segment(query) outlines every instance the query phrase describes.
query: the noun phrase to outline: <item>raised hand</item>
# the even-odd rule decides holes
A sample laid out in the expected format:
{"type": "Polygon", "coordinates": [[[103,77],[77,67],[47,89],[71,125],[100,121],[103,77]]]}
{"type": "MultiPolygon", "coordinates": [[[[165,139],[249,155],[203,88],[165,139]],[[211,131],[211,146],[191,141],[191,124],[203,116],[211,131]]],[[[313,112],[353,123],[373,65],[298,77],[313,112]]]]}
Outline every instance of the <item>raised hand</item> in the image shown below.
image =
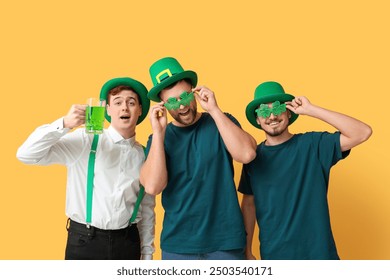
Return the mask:
{"type": "Polygon", "coordinates": [[[164,102],[160,102],[150,108],[149,115],[149,117],[151,124],[153,132],[154,133],[164,132],[166,128],[167,124],[167,112],[165,107],[164,106],[164,102]]]}
{"type": "Polygon", "coordinates": [[[72,105],[69,111],[65,117],[64,118],[64,128],[68,128],[72,129],[81,125],[85,123],[85,119],[86,109],[87,105],[81,104],[76,104],[72,105]]]}
{"type": "Polygon", "coordinates": [[[219,109],[215,98],[214,92],[204,86],[199,86],[191,90],[195,93],[195,97],[201,106],[204,110],[210,113],[214,110],[219,109]]]}
{"type": "Polygon", "coordinates": [[[313,106],[308,99],[304,96],[297,96],[299,97],[295,97],[292,101],[288,102],[285,102],[286,106],[286,108],[290,110],[296,114],[304,115],[308,115],[311,108],[313,106]]]}

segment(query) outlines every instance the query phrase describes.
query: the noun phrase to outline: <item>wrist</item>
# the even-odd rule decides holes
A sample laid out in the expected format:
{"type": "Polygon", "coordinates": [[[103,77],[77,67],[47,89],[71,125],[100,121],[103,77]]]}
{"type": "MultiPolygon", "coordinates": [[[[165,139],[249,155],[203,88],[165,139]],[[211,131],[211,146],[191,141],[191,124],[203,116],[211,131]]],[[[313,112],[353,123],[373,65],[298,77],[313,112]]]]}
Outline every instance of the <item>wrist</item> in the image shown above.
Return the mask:
{"type": "Polygon", "coordinates": [[[213,118],[218,116],[219,115],[223,114],[223,113],[218,106],[215,106],[215,107],[208,110],[208,112],[213,118]]]}
{"type": "Polygon", "coordinates": [[[304,114],[305,115],[307,115],[313,117],[318,117],[318,115],[319,115],[322,108],[318,106],[311,104],[306,110],[304,114]]]}
{"type": "Polygon", "coordinates": [[[66,117],[67,116],[63,117],[63,128],[67,128],[71,129],[74,128],[70,126],[68,121],[66,117]]]}
{"type": "Polygon", "coordinates": [[[161,130],[155,131],[153,133],[153,140],[156,141],[164,142],[165,134],[165,129],[161,130]]]}

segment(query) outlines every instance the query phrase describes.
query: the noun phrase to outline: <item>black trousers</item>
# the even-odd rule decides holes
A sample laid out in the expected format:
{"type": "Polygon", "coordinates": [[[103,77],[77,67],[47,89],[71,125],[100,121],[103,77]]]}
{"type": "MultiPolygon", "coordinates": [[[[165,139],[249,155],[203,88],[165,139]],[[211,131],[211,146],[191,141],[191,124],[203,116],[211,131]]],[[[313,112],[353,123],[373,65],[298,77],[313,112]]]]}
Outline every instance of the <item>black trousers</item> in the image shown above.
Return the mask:
{"type": "Polygon", "coordinates": [[[104,230],[93,227],[87,228],[86,224],[81,224],[68,219],[67,229],[68,231],[68,236],[65,255],[65,260],[139,260],[141,255],[140,252],[140,239],[138,229],[136,224],[129,225],[127,228],[116,230],[104,230]]]}

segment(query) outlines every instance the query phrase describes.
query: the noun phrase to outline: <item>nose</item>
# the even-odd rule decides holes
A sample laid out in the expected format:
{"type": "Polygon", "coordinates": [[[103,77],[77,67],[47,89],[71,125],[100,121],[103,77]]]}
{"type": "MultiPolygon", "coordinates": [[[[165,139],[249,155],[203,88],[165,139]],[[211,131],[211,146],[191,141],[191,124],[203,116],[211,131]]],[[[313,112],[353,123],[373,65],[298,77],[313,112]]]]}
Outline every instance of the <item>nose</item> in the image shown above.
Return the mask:
{"type": "Polygon", "coordinates": [[[183,105],[181,103],[179,109],[184,109],[186,107],[183,105]]]}
{"type": "Polygon", "coordinates": [[[270,114],[269,119],[275,119],[276,117],[272,112],[271,115],[270,114]]]}
{"type": "Polygon", "coordinates": [[[124,111],[128,111],[128,105],[126,103],[122,106],[121,110],[124,111]]]}

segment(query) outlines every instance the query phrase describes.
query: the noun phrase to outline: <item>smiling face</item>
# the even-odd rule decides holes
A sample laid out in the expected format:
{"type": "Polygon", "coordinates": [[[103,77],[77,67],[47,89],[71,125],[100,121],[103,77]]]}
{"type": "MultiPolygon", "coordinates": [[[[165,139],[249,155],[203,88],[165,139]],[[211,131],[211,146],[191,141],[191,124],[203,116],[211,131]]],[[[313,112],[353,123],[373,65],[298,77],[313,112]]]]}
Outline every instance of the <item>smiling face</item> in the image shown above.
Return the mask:
{"type": "MultiPolygon", "coordinates": [[[[173,124],[177,126],[186,126],[190,125],[194,123],[199,119],[200,115],[197,111],[197,104],[195,98],[187,106],[180,104],[179,108],[175,110],[167,110],[174,119],[173,124]]],[[[191,93],[192,89],[191,84],[184,80],[181,80],[171,87],[162,90],[160,94],[161,101],[167,102],[169,98],[174,98],[178,100],[182,100],[180,96],[185,92],[191,93]]]]}
{"type": "MultiPolygon", "coordinates": [[[[291,116],[291,111],[287,110],[278,115],[274,115],[273,113],[270,113],[269,117],[264,117],[258,116],[256,119],[257,123],[259,124],[266,134],[267,137],[275,137],[280,136],[285,134],[289,134],[288,130],[289,120],[291,116]]],[[[272,108],[273,103],[268,103],[268,108],[272,108]]]]}
{"type": "Polygon", "coordinates": [[[107,105],[107,113],[111,118],[111,125],[126,139],[135,136],[135,131],[136,125],[139,117],[142,113],[142,107],[139,101],[139,97],[133,90],[129,89],[124,89],[117,93],[109,93],[109,101],[107,105]]]}

